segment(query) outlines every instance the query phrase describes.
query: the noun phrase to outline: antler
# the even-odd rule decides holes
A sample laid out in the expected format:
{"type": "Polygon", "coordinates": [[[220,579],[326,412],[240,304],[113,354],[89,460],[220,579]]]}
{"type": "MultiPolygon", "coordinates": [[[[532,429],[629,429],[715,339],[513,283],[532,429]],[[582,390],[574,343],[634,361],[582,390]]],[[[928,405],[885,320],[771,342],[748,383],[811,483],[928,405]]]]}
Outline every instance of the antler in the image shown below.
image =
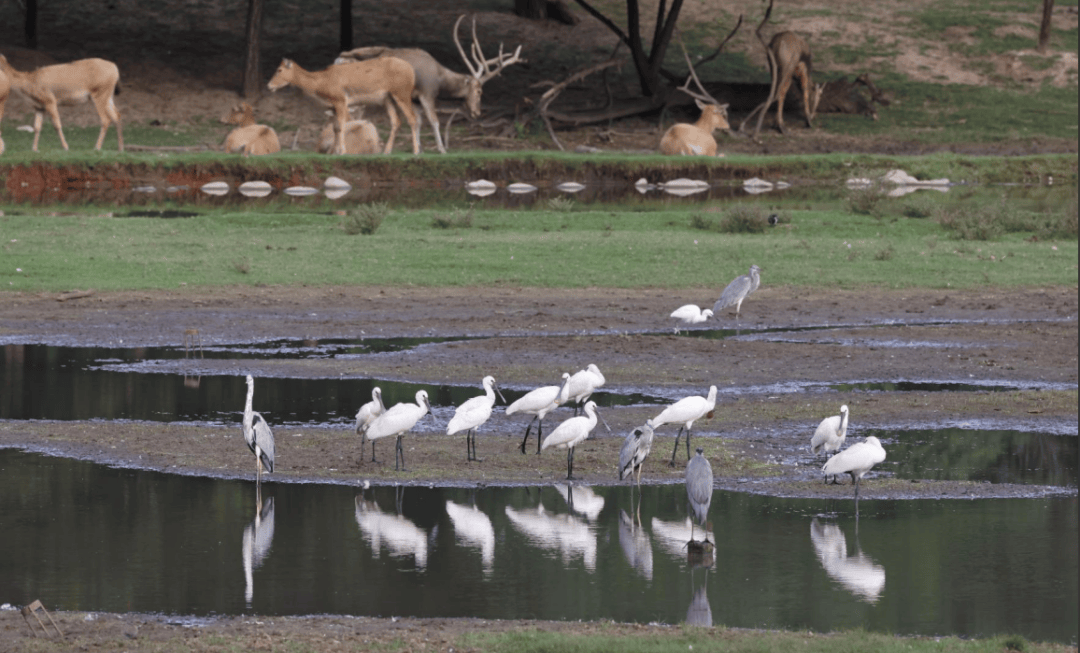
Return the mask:
{"type": "Polygon", "coordinates": [[[474,16],[472,23],[472,33],[473,41],[470,48],[472,60],[466,54],[458,36],[460,22],[466,17],[463,13],[456,21],[453,34],[455,44],[466,66],[481,85],[501,73],[502,69],[515,63],[524,62],[520,55],[522,48],[520,44],[512,54],[504,53],[504,45],[500,42],[498,56],[490,59],[485,58],[476,33],[476,21],[474,16]]]}

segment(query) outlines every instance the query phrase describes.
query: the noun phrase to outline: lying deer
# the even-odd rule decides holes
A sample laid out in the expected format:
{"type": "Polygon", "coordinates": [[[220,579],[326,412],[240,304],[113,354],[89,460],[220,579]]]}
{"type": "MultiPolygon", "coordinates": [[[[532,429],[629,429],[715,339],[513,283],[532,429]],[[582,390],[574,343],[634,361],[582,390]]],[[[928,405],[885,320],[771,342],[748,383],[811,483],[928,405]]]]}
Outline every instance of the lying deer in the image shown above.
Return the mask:
{"type": "Polygon", "coordinates": [[[10,82],[4,72],[0,69],[0,154],[3,154],[5,146],[2,136],[2,120],[5,106],[10,90],[10,82]]]}
{"type": "Polygon", "coordinates": [[[660,151],[666,155],[693,155],[716,156],[718,147],[712,133],[717,129],[729,130],[730,126],[727,119],[727,104],[721,104],[706,91],[697,76],[688,54],[680,39],[680,44],[689,69],[687,81],[678,89],[694,98],[702,113],[697,122],[693,124],[685,123],[676,123],[665,132],[660,143],[660,151]],[[699,88],[696,92],[690,89],[691,80],[699,88]]]}
{"type": "Polygon", "coordinates": [[[254,109],[246,102],[241,102],[220,118],[221,123],[239,125],[236,129],[232,130],[225,139],[223,149],[228,153],[242,152],[243,156],[257,155],[264,155],[279,152],[281,149],[277,133],[268,125],[256,124],[254,117],[254,109]]]}
{"type": "Polygon", "coordinates": [[[113,100],[113,95],[119,92],[119,72],[115,63],[99,58],[84,59],[68,63],[45,66],[30,72],[19,71],[12,67],[4,56],[0,54],[0,69],[9,79],[11,88],[27,99],[35,108],[33,151],[37,152],[44,115],[48,113],[65,151],[69,148],[63,133],[58,106],[76,104],[92,99],[102,124],[95,149],[100,150],[110,123],[115,123],[117,132],[119,152],[124,150],[120,117],[113,100]]]}
{"type": "MultiPolygon", "coordinates": [[[[361,119],[347,121],[345,128],[345,154],[377,154],[383,149],[377,130],[371,122],[361,119]]],[[[328,110],[327,114],[331,118],[322,129],[319,139],[318,152],[323,153],[331,153],[335,145],[335,138],[333,112],[328,110]]]]}
{"type": "Polygon", "coordinates": [[[340,154],[346,153],[344,140],[349,104],[383,104],[391,123],[391,130],[383,153],[390,154],[400,121],[394,108],[395,102],[412,130],[414,155],[420,153],[419,125],[411,101],[415,80],[413,69],[407,62],[391,57],[378,59],[333,65],[323,71],[307,71],[291,60],[285,58],[268,84],[270,90],[275,91],[290,84],[298,87],[307,95],[334,110],[336,121],[335,129],[337,142],[333,152],[340,154]]]}
{"type": "Polygon", "coordinates": [[[470,74],[460,74],[443,66],[426,51],[418,48],[393,48],[382,46],[363,47],[340,53],[335,63],[341,63],[352,60],[367,60],[383,57],[394,57],[404,60],[413,67],[416,80],[413,96],[420,104],[432,127],[439,152],[445,153],[446,149],[440,131],[440,124],[435,111],[435,100],[440,94],[455,98],[464,98],[469,118],[478,118],[481,112],[482,86],[508,66],[523,61],[520,57],[521,45],[511,54],[504,54],[501,46],[497,57],[490,59],[484,57],[476,32],[475,18],[473,24],[472,61],[467,57],[458,37],[459,24],[466,17],[462,14],[455,24],[453,33],[455,44],[470,74]]]}
{"type": "Polygon", "coordinates": [[[757,108],[742,122],[743,126],[756,113],[760,112],[755,134],[759,131],[763,119],[773,102],[777,103],[776,118],[779,131],[785,133],[783,118],[784,102],[793,80],[797,78],[801,88],[804,114],[808,128],[813,128],[812,122],[824,89],[823,85],[813,85],[811,80],[812,60],[809,46],[803,38],[790,31],[776,33],[766,48],[772,76],[771,92],[765,103],[757,108]]]}

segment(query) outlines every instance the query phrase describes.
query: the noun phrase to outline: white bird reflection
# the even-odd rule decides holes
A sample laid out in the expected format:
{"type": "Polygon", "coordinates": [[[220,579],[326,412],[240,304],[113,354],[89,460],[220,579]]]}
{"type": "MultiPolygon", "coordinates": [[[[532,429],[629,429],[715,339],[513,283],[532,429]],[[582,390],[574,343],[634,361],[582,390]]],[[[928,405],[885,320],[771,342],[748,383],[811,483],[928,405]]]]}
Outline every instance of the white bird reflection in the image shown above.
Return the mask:
{"type": "Polygon", "coordinates": [[[833,523],[820,523],[816,517],[811,522],[811,540],[815,551],[827,575],[859,598],[869,603],[877,603],[885,584],[885,570],[862,552],[856,540],[857,554],[848,557],[846,540],[843,532],[839,526],[833,523]]]}
{"type": "Polygon", "coordinates": [[[651,538],[642,525],[628,515],[625,510],[620,510],[619,542],[625,557],[632,568],[647,580],[651,581],[653,577],[653,556],[651,538]]]}
{"type": "Polygon", "coordinates": [[[514,527],[523,534],[534,544],[542,548],[560,552],[565,565],[578,556],[583,558],[585,568],[590,572],[596,571],[597,545],[596,535],[583,520],[572,515],[547,513],[541,503],[535,510],[525,510],[519,511],[507,506],[505,512],[514,527]]]}
{"type": "Polygon", "coordinates": [[[457,538],[463,545],[480,548],[482,558],[483,572],[485,576],[490,576],[493,571],[495,543],[495,532],[489,517],[475,506],[465,506],[447,500],[446,509],[454,528],[457,538]]]}
{"type": "Polygon", "coordinates": [[[247,608],[251,608],[253,597],[253,570],[262,566],[263,562],[271,548],[275,528],[274,511],[274,497],[268,497],[262,506],[256,505],[256,514],[254,520],[244,528],[242,542],[242,553],[245,578],[245,599],[247,608]]]}
{"type": "Polygon", "coordinates": [[[361,494],[355,498],[355,518],[365,540],[369,542],[374,554],[378,554],[384,544],[389,550],[391,555],[395,557],[413,556],[418,570],[425,570],[428,552],[428,534],[408,519],[400,515],[386,513],[381,510],[375,501],[365,500],[361,494]]]}
{"type": "Polygon", "coordinates": [[[571,486],[563,483],[559,483],[554,486],[573,511],[585,517],[591,522],[596,521],[605,504],[605,499],[594,492],[590,487],[581,485],[571,486]]]}
{"type": "MultiPolygon", "coordinates": [[[[703,542],[707,536],[710,541],[716,541],[712,532],[699,527],[695,528],[692,521],[689,517],[681,521],[664,521],[653,517],[651,525],[652,534],[658,539],[661,546],[671,554],[680,558],[686,558],[688,553],[688,543],[692,538],[698,542],[703,542]]],[[[712,566],[713,562],[711,559],[708,566],[712,566]]]]}

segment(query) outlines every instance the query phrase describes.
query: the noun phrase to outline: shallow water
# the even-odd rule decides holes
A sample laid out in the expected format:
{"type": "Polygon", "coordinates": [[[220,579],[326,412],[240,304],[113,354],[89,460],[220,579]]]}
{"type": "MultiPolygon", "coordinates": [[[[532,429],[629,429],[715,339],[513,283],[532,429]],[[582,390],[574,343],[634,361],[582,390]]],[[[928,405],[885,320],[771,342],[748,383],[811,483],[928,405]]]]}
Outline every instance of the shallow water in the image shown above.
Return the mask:
{"type": "Polygon", "coordinates": [[[179,614],[345,614],[391,616],[469,616],[485,618],[597,619],[817,630],[857,627],[883,632],[976,636],[1009,631],[1037,640],[1077,641],[1077,498],[988,500],[860,501],[857,519],[853,501],[779,499],[716,491],[710,513],[717,550],[711,559],[687,559],[686,491],[680,486],[645,487],[640,494],[640,525],[633,527],[630,487],[574,488],[574,510],[567,503],[565,488],[407,489],[266,483],[263,489],[265,507],[257,520],[254,484],[120,469],[11,450],[0,450],[0,600],[22,605],[38,597],[51,609],[179,614]]]}

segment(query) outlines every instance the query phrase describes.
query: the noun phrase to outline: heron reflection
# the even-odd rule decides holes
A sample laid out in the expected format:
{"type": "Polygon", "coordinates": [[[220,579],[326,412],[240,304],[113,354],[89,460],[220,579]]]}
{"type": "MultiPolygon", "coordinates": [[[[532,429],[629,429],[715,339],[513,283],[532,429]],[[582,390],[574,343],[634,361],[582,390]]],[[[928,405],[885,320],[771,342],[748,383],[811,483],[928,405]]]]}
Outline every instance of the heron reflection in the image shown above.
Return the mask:
{"type": "Polygon", "coordinates": [[[413,557],[417,570],[425,570],[429,544],[428,533],[400,514],[392,514],[382,511],[374,500],[367,500],[360,494],[355,499],[355,518],[364,538],[372,548],[373,554],[377,556],[385,544],[392,557],[413,557]]]}
{"type": "Polygon", "coordinates": [[[245,599],[247,608],[251,608],[253,597],[253,573],[254,569],[261,567],[271,548],[275,528],[274,511],[274,497],[268,497],[262,505],[256,503],[256,512],[254,520],[245,527],[242,540],[242,553],[245,578],[245,599]]]}
{"type": "Polygon", "coordinates": [[[885,584],[885,570],[862,552],[856,536],[856,555],[848,556],[845,535],[840,527],[833,523],[822,523],[815,517],[811,524],[811,540],[815,551],[827,575],[861,600],[871,603],[877,603],[885,584]]]}
{"type": "Polygon", "coordinates": [[[653,577],[653,555],[651,538],[637,518],[633,518],[624,510],[620,510],[619,537],[619,542],[625,557],[632,568],[647,580],[651,581],[653,577]]]}
{"type": "MultiPolygon", "coordinates": [[[[651,523],[652,534],[658,539],[660,545],[671,554],[681,559],[687,556],[691,538],[696,543],[695,550],[704,550],[704,543],[707,537],[709,541],[716,541],[712,531],[699,527],[695,528],[690,517],[680,521],[666,521],[653,517],[651,523]]],[[[710,567],[713,559],[711,553],[707,558],[710,562],[710,567]]]]}
{"type": "Polygon", "coordinates": [[[695,584],[693,571],[695,565],[691,565],[691,587],[693,592],[686,616],[686,624],[704,627],[712,627],[713,623],[711,608],[708,599],[707,592],[708,570],[711,565],[712,553],[708,552],[709,565],[705,566],[704,579],[699,585],[695,584]]]}
{"type": "Polygon", "coordinates": [[[582,558],[586,569],[590,572],[596,571],[597,545],[596,535],[584,520],[569,514],[555,514],[547,512],[542,503],[534,510],[517,510],[507,505],[505,512],[513,526],[524,535],[531,543],[545,549],[559,552],[565,565],[578,556],[582,558]]]}
{"type": "Polygon", "coordinates": [[[484,577],[489,577],[493,571],[495,543],[495,533],[490,518],[475,506],[466,506],[446,500],[446,509],[451,521],[458,541],[467,546],[479,548],[481,553],[484,577]]]}
{"type": "Polygon", "coordinates": [[[597,495],[591,487],[580,485],[572,485],[557,483],[555,488],[573,511],[583,516],[591,522],[595,522],[604,506],[606,500],[601,496],[597,495]]]}

